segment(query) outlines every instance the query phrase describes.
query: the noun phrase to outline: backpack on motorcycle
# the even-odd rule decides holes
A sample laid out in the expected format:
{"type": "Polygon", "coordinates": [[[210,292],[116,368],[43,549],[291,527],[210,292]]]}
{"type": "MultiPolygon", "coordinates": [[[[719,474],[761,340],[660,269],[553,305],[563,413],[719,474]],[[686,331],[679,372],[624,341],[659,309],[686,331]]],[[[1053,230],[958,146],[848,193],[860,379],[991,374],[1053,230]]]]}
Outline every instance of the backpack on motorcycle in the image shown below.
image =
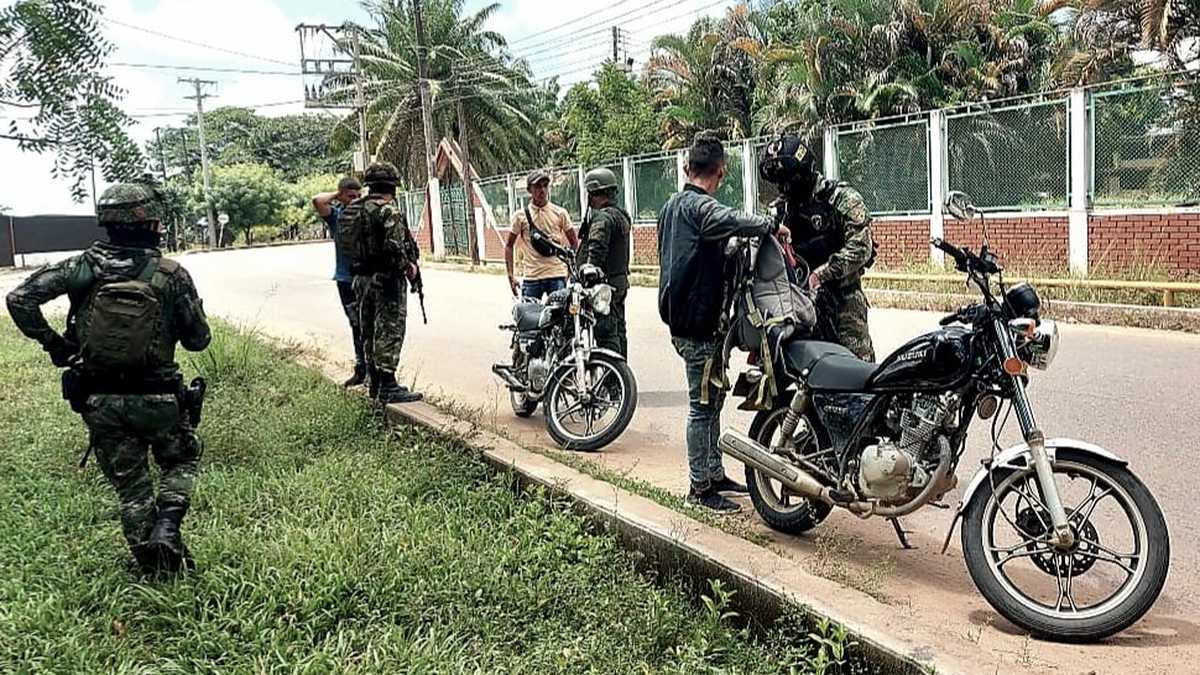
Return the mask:
{"type": "MultiPolygon", "coordinates": [[[[726,313],[723,350],[706,365],[708,386],[727,390],[728,382],[725,372],[733,348],[759,353],[764,372],[755,395],[747,399],[748,409],[770,409],[778,393],[774,364],[782,346],[788,340],[809,338],[818,321],[813,301],[809,293],[792,282],[784,250],[775,237],[764,237],[760,240],[733,240],[728,253],[726,296],[728,305],[726,313]]],[[[707,399],[708,387],[702,388],[702,399],[707,399]]]]}
{"type": "Polygon", "coordinates": [[[126,280],[97,282],[90,290],[79,312],[81,318],[76,327],[83,362],[88,369],[107,372],[135,371],[153,366],[154,351],[166,310],[165,290],[170,277],[179,266],[175,261],[162,258],[149,258],[137,277],[126,280]]]}

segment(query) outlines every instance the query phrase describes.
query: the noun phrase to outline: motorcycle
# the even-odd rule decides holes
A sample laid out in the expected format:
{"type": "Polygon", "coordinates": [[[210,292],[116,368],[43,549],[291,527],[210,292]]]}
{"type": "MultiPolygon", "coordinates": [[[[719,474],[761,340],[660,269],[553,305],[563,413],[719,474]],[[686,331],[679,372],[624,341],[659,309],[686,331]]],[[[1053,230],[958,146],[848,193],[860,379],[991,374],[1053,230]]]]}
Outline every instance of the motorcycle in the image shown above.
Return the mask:
{"type": "MultiPolygon", "coordinates": [[[[1027,282],[1006,287],[999,259],[988,248],[985,217],[963,193],[950,193],[946,210],[959,221],[981,220],[984,242],[978,254],[936,238],[932,242],[979,291],[983,299],[942,318],[940,329],[910,341],[878,365],[859,360],[843,347],[828,342],[796,341],[784,345],[774,359],[781,394],[772,409],[758,412],[747,434],[731,428],[718,441],[723,452],[745,463],[747,484],[755,510],[773,530],[800,535],[822,523],[836,506],[862,517],[879,516],[890,519],[904,548],[910,548],[898,519],[939,500],[957,486],[956,471],[972,419],[991,420],[992,453],[965,488],[941,551],[944,555],[959,521],[966,566],[978,590],[999,614],[1037,637],[1073,642],[1098,640],[1128,628],[1149,610],[1164,587],[1171,548],[1165,518],[1153,495],[1119,456],[1092,443],[1066,438],[1046,439],[1027,394],[1030,369],[1045,370],[1053,363],[1059,347],[1058,325],[1040,317],[1040,299],[1027,282]],[[1014,413],[1025,443],[1001,450],[998,438],[1014,413]]],[[[765,374],[759,366],[741,374],[732,393],[745,397],[765,374]]]]}
{"type": "Polygon", "coordinates": [[[547,244],[568,267],[568,287],[548,295],[544,303],[540,299],[521,298],[513,305],[513,322],[499,328],[512,333],[512,364],[494,364],[493,371],[507,386],[513,411],[519,417],[530,417],[543,404],[548,433],[560,447],[570,450],[593,451],[603,448],[620,436],[633,418],[638,396],[636,379],[624,357],[618,353],[595,346],[594,329],[598,317],[609,314],[614,288],[604,283],[602,270],[592,265],[576,266],[575,255],[569,250],[548,240],[547,244]]]}

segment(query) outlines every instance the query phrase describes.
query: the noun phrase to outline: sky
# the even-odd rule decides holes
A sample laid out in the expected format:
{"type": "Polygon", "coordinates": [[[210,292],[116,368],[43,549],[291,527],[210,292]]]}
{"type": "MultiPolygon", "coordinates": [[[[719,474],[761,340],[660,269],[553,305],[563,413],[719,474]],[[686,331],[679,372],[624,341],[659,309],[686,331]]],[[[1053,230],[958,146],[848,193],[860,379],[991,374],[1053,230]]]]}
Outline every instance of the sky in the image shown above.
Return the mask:
{"type": "MultiPolygon", "coordinates": [[[[182,125],[195,103],[182,97],[192,94],[191,87],[176,81],[181,77],[197,77],[218,82],[205,90],[215,96],[205,101],[206,109],[223,105],[256,106],[263,115],[303,113],[301,78],[276,72],[298,70],[300,50],[295,28],[298,23],[338,24],[347,19],[369,24],[370,18],[358,2],[296,0],[98,0],[104,8],[103,32],[115,47],[106,70],[126,92],[122,107],[139,122],[129,132],[141,143],[153,137],[155,126],[182,125]],[[189,71],[178,68],[189,67],[274,71],[270,74],[189,71]]],[[[603,3],[570,2],[565,0],[502,0],[488,27],[508,37],[513,54],[527,57],[537,78],[558,75],[564,92],[572,83],[588,79],[592,69],[612,53],[612,25],[625,31],[624,48],[635,60],[635,69],[644,63],[649,41],[658,34],[685,31],[698,16],[721,14],[735,0],[607,0],[603,3]]],[[[69,193],[69,181],[51,178],[52,157],[19,152],[14,142],[0,139],[0,203],[16,215],[92,213],[92,199],[74,204],[69,193]]],[[[0,119],[25,115],[26,111],[0,106],[0,119]]],[[[489,3],[482,0],[466,0],[466,11],[475,12],[489,3]]]]}

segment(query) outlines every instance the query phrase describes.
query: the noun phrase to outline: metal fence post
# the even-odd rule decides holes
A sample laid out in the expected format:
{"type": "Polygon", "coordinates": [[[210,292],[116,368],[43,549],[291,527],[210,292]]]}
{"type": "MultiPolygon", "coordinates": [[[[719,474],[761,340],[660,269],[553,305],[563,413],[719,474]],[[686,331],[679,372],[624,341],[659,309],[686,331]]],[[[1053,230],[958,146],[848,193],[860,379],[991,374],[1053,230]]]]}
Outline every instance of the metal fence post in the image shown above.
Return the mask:
{"type": "Polygon", "coordinates": [[[582,219],[586,217],[588,210],[588,194],[585,185],[585,177],[586,173],[584,165],[577,166],[581,220],[580,227],[583,224],[582,219]]]}
{"type": "Polygon", "coordinates": [[[1085,89],[1077,88],[1070,92],[1068,117],[1070,125],[1069,142],[1070,153],[1069,162],[1069,190],[1070,198],[1068,244],[1068,259],[1070,270],[1075,273],[1086,275],[1088,271],[1088,231],[1090,179],[1089,175],[1090,157],[1093,150],[1089,133],[1088,94],[1085,89]]]}
{"type": "MultiPolygon", "coordinates": [[[[930,155],[929,160],[930,221],[929,234],[931,238],[944,238],[944,214],[943,207],[947,185],[946,164],[946,133],[944,111],[935,110],[930,113],[928,129],[929,138],[928,145],[930,155]]],[[[944,252],[930,246],[930,261],[936,265],[944,265],[944,252]]]]}
{"type": "Polygon", "coordinates": [[[687,182],[686,169],[686,151],[682,150],[678,150],[676,154],[677,170],[677,190],[682,191],[687,182]]]}
{"type": "Polygon", "coordinates": [[[433,253],[433,257],[441,257],[445,255],[445,236],[443,218],[441,206],[440,182],[437,177],[433,177],[428,180],[426,204],[429,210],[433,253]]]}
{"type": "Polygon", "coordinates": [[[837,131],[835,127],[826,127],[823,132],[823,172],[826,178],[833,180],[838,179],[838,168],[837,145],[836,141],[837,131]]]}
{"type": "Polygon", "coordinates": [[[756,173],[753,163],[753,148],[750,140],[743,140],[741,145],[742,163],[743,196],[744,200],[744,212],[748,214],[755,213],[756,196],[756,173]]]}
{"type": "Polygon", "coordinates": [[[511,173],[505,177],[506,193],[508,201],[508,206],[509,222],[502,225],[505,227],[511,227],[512,222],[511,220],[513,215],[516,211],[516,201],[513,183],[513,177],[511,173]]]}
{"type": "MultiPolygon", "coordinates": [[[[636,185],[634,179],[633,161],[627,156],[622,158],[622,169],[625,188],[624,195],[625,207],[633,222],[637,223],[636,202],[636,185]]],[[[631,262],[636,259],[636,253],[635,238],[631,233],[629,240],[629,258],[631,262]]]]}

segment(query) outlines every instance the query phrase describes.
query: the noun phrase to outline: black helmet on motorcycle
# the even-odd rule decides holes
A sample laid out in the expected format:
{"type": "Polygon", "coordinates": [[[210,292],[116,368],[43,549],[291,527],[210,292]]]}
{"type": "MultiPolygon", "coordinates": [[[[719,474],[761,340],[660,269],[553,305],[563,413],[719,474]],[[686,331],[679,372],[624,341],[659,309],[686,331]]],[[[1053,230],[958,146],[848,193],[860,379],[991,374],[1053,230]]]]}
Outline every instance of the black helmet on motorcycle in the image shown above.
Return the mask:
{"type": "Polygon", "coordinates": [[[815,184],[817,172],[815,156],[807,144],[797,135],[784,133],[768,143],[759,161],[758,170],[760,178],[777,186],[782,193],[808,198],[815,184]]]}

